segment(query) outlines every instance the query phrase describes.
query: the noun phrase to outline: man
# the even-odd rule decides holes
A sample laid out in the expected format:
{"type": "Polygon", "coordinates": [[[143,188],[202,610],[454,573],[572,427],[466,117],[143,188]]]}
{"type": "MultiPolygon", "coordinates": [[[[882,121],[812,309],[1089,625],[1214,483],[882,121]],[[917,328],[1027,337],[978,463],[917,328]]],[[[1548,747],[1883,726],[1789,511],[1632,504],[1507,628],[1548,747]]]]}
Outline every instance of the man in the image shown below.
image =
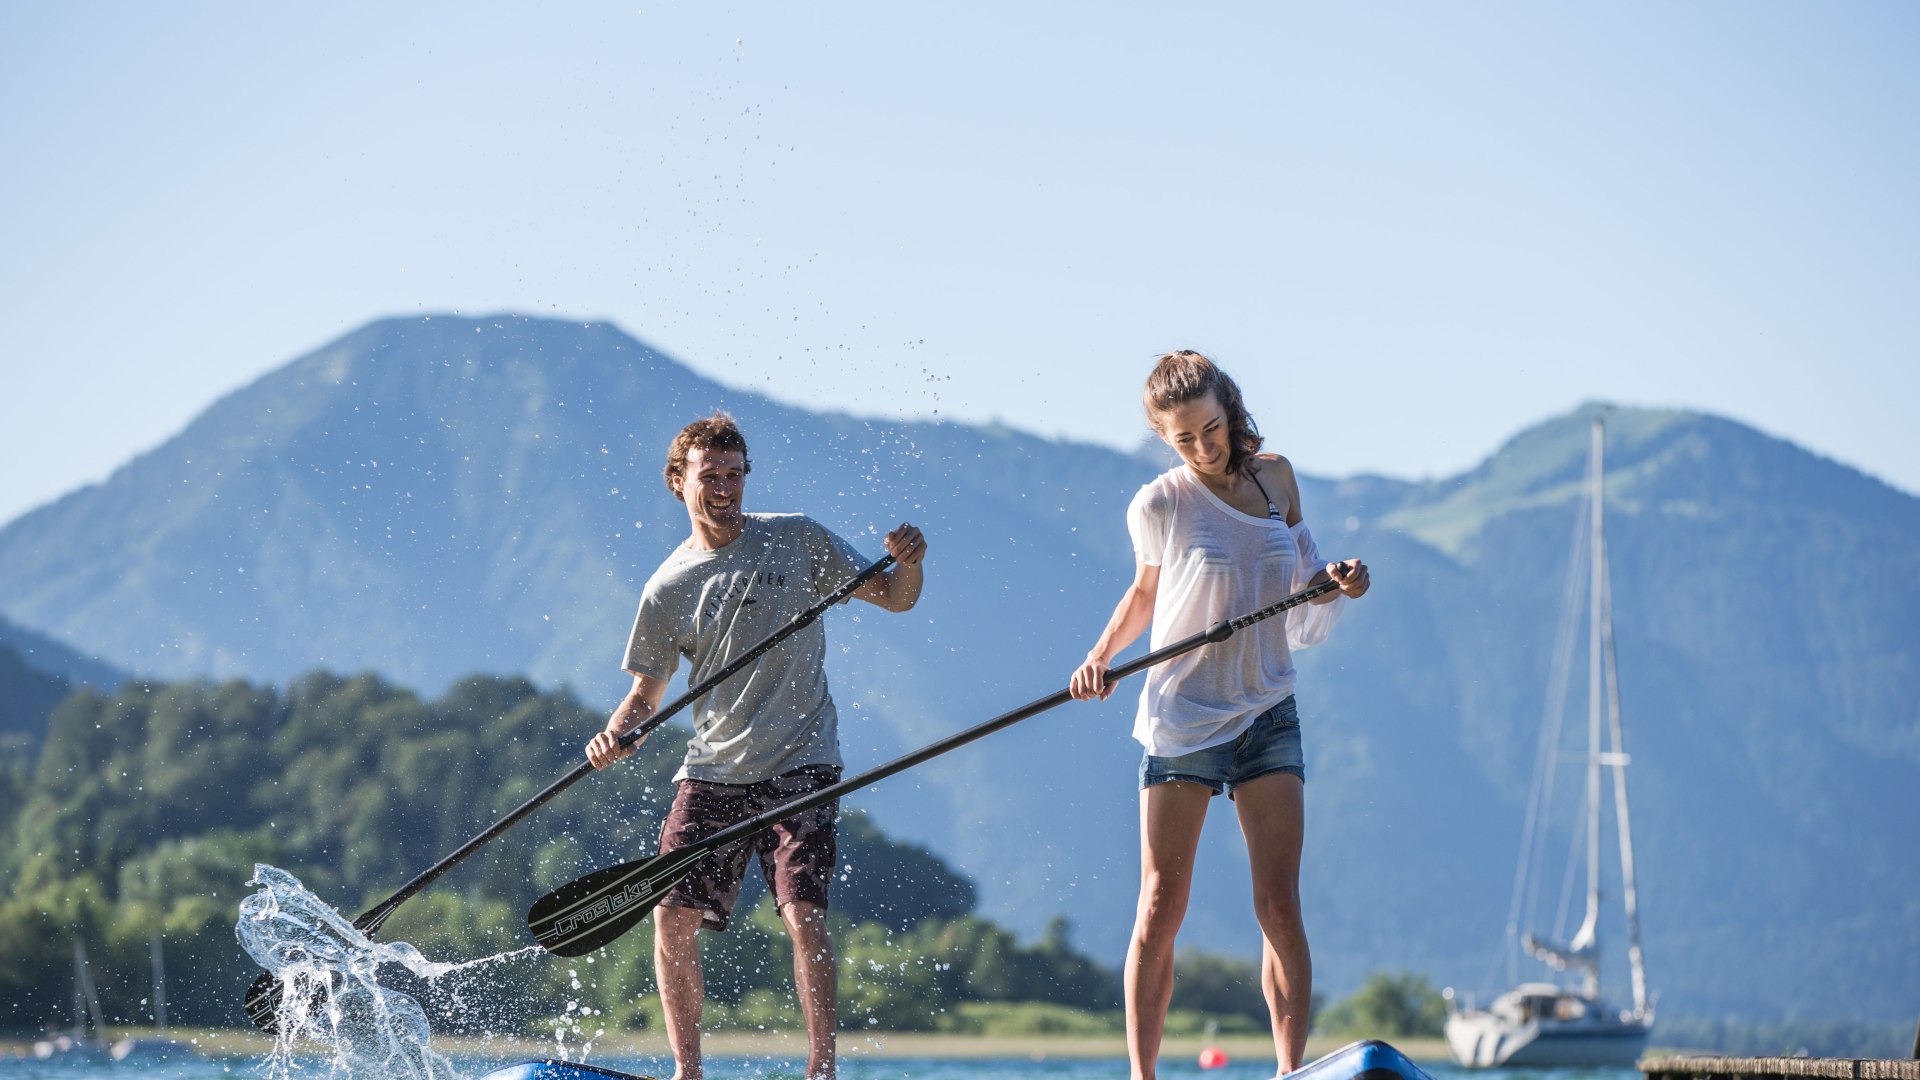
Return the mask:
{"type": "MultiPolygon", "coordinates": [[[[630,753],[617,740],[653,715],[682,655],[691,662],[690,682],[698,682],[855,576],[866,564],[847,542],[802,514],[745,514],[742,494],[750,466],[745,439],[730,416],[720,412],[683,428],[669,450],[664,480],[689,513],[690,535],[646,582],[629,640],[624,667],[635,678],[631,689],[585,752],[598,769],[630,753]]],[[[724,828],[837,782],[841,769],[835,708],[824,675],[825,630],[815,620],[695,704],[694,732],[659,843],[662,853],[686,847],[724,828]]],[[[702,1077],[700,1020],[704,998],[697,930],[725,930],[750,856],[755,852],[794,947],[795,982],[809,1040],[808,1080],[834,1078],[837,977],[826,912],[836,856],[837,802],[783,821],[758,837],[713,854],[664,898],[655,912],[655,966],[678,1080],[702,1077]]],[[[926,542],[919,530],[905,523],[884,538],[895,567],[867,581],[851,595],[895,613],[913,608],[921,591],[926,542]]]]}

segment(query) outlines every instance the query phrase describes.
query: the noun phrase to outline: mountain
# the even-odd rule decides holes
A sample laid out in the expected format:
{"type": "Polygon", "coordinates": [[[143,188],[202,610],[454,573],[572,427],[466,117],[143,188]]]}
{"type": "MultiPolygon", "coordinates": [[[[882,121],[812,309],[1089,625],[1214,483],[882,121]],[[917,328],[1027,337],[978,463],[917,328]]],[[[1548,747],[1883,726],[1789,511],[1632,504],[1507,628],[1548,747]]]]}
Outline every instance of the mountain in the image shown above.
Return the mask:
{"type": "Polygon", "coordinates": [[[112,691],[128,678],[125,674],[39,634],[0,618],[0,738],[20,737],[30,744],[43,737],[53,708],[76,687],[85,686],[112,691]]]}
{"type": "MultiPolygon", "coordinates": [[[[1057,689],[1102,625],[1131,569],[1123,507],[1165,460],[990,428],[813,413],[711,381],[615,327],[505,316],[382,320],[298,359],[217,403],[177,437],[112,475],[0,528],[0,613],[152,675],[291,679],[314,669],[372,670],[432,694],[472,672],[521,673],[609,708],[625,685],[617,667],[638,586],[685,532],[685,514],[658,479],[667,440],[685,421],[720,406],[739,416],[754,449],[749,508],[806,510],[877,556],[879,533],[906,519],[926,529],[931,551],[925,599],[904,616],[856,604],[825,616],[848,762],[866,767],[1057,689]]],[[[1667,1012],[1906,1018],[1920,989],[1920,878],[1904,842],[1920,824],[1920,723],[1916,723],[1920,501],[1741,424],[1692,413],[1609,408],[1609,533],[1649,965],[1667,1012]]],[[[1474,471],[1431,482],[1303,477],[1303,503],[1329,557],[1365,556],[1377,581],[1327,644],[1302,655],[1301,709],[1309,737],[1309,832],[1302,886],[1322,989],[1339,995],[1374,968],[1410,968],[1464,987],[1499,983],[1497,959],[1582,475],[1590,405],[1518,434],[1474,471]]],[[[1137,871],[1131,696],[1066,706],[876,786],[853,802],[973,875],[984,913],[1033,933],[1058,911],[1074,919],[1077,941],[1117,962],[1130,924],[1137,871]]],[[[1224,806],[1209,827],[1184,943],[1248,954],[1255,944],[1241,847],[1224,806]]]]}
{"type": "Polygon", "coordinates": [[[12,646],[0,645],[0,739],[12,738],[30,744],[42,737],[53,708],[72,690],[65,680],[34,668],[12,646]]]}
{"type": "Polygon", "coordinates": [[[23,664],[44,675],[56,678],[72,686],[85,686],[109,692],[115,689],[131,677],[128,673],[76,650],[44,634],[38,633],[0,617],[0,648],[6,648],[17,654],[23,664]]]}

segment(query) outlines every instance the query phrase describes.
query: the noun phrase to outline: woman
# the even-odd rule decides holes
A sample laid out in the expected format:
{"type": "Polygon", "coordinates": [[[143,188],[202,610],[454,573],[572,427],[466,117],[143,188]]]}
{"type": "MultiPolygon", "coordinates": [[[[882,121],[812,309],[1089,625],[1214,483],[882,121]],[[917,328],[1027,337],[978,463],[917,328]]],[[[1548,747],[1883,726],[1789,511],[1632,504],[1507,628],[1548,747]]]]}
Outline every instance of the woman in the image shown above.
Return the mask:
{"type": "Polygon", "coordinates": [[[1358,598],[1369,589],[1368,569],[1358,560],[1323,564],[1303,520],[1297,482],[1286,458],[1259,452],[1262,441],[1233,380],[1198,352],[1182,351],[1161,356],[1147,381],[1144,400],[1149,423],[1183,462],[1140,489],[1128,509],[1128,525],[1136,553],[1136,573],[1103,632],[1070,681],[1071,695],[1083,700],[1113,692],[1106,675],[1112,658],[1152,625],[1152,648],[1185,638],[1217,622],[1256,610],[1331,574],[1339,591],[1147,671],[1133,733],[1147,750],[1141,767],[1142,885],[1125,974],[1129,1048],[1134,1080],[1153,1078],[1173,982],[1174,940],[1187,905],[1198,841],[1210,798],[1224,791],[1233,799],[1249,851],[1256,916],[1263,936],[1262,984],[1270,1011],[1280,1074],[1302,1064],[1311,994],[1311,962],[1299,906],[1298,871],[1303,835],[1304,764],[1292,693],[1295,672],[1289,651],[1323,641],[1348,597],[1358,598]]]}

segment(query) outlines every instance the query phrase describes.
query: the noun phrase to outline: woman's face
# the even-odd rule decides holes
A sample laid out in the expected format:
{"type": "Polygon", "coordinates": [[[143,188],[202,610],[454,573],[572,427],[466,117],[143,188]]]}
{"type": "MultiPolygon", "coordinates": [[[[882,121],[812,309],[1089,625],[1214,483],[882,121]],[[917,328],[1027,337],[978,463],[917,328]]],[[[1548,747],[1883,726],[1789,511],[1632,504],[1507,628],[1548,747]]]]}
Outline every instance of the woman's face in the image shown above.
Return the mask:
{"type": "Polygon", "coordinates": [[[1210,391],[1201,397],[1152,414],[1152,421],[1157,433],[1180,457],[1187,466],[1203,476],[1225,476],[1230,456],[1229,423],[1225,410],[1214,393],[1210,391]]]}

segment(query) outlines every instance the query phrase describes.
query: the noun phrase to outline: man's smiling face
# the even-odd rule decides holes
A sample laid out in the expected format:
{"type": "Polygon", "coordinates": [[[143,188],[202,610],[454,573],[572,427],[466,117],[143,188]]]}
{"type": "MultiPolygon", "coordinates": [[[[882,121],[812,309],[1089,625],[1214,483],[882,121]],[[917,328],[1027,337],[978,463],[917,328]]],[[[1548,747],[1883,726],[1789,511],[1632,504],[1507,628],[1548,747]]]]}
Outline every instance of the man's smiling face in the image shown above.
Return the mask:
{"type": "Polygon", "coordinates": [[[729,539],[741,529],[743,520],[743,492],[746,473],[746,459],[742,451],[695,448],[688,452],[685,470],[678,491],[687,508],[694,531],[721,534],[729,539]]]}

